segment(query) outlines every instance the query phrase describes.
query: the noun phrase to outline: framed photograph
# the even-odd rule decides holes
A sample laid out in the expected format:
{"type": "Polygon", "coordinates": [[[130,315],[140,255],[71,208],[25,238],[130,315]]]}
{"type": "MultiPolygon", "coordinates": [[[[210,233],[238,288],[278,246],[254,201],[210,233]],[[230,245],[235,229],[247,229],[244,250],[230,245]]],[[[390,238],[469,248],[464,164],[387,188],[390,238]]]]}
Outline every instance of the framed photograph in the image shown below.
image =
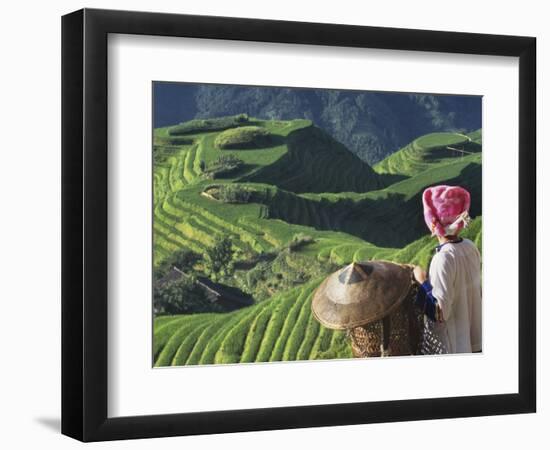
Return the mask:
{"type": "Polygon", "coordinates": [[[92,441],[522,413],[536,411],[536,230],[535,225],[536,39],[524,37],[231,18],[84,9],[62,17],[62,186],[62,433],[83,441],[92,441]]]}

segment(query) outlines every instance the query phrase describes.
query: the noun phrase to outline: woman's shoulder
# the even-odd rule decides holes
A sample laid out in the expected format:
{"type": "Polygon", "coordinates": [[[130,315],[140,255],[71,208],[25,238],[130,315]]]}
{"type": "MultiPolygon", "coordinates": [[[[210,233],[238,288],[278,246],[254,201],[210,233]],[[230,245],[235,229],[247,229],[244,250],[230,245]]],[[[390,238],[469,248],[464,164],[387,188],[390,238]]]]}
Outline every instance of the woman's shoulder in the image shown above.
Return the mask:
{"type": "Polygon", "coordinates": [[[462,238],[461,243],[463,245],[466,247],[472,247],[477,248],[477,247],[474,242],[469,239],[465,238],[462,238]]]}
{"type": "Polygon", "coordinates": [[[464,257],[471,258],[480,259],[480,253],[477,246],[474,242],[467,238],[463,238],[459,245],[456,248],[457,253],[464,255],[464,257]]]}
{"type": "Polygon", "coordinates": [[[459,242],[446,244],[438,251],[434,254],[429,267],[434,270],[452,270],[452,268],[456,267],[457,262],[466,258],[473,261],[480,261],[480,253],[475,243],[468,239],[464,238],[459,242]]]}

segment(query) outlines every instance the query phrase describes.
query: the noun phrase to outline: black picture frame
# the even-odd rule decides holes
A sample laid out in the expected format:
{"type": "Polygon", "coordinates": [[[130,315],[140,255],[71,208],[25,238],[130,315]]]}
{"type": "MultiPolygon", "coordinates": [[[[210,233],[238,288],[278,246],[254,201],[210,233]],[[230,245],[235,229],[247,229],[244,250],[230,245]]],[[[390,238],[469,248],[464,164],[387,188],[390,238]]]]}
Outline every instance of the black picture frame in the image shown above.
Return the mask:
{"type": "Polygon", "coordinates": [[[525,37],[264,20],[85,9],[62,17],[62,433],[83,441],[92,441],[261,430],[479,416],[536,412],[536,129],[536,38],[525,37]],[[321,405],[108,418],[107,413],[108,386],[107,377],[107,269],[108,265],[107,196],[107,38],[110,33],[353,47],[519,57],[519,288],[518,297],[519,319],[519,384],[517,393],[461,397],[321,405]]]}

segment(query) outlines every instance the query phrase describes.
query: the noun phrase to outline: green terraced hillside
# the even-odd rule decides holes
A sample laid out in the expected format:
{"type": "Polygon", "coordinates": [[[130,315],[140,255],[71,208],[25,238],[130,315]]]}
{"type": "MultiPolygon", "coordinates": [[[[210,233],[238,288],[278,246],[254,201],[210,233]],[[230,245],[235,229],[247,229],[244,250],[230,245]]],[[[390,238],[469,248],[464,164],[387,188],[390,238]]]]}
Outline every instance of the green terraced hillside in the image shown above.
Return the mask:
{"type": "Polygon", "coordinates": [[[273,147],[222,150],[214,144],[219,132],[208,132],[196,134],[186,134],[184,142],[174,141],[169,127],[155,130],[154,139],[155,168],[154,173],[154,226],[155,264],[178,248],[185,247],[200,253],[220,234],[228,233],[240,251],[268,251],[284,242],[268,231],[259,231],[255,222],[259,219],[267,217],[268,213],[265,207],[255,204],[237,206],[218,204],[204,198],[201,193],[213,180],[204,179],[202,166],[208,166],[216,161],[221,155],[230,153],[243,161],[243,167],[229,177],[216,180],[221,183],[244,181],[268,182],[296,192],[322,191],[355,191],[359,192],[380,187],[380,182],[376,173],[341,145],[313,126],[309,121],[297,120],[293,121],[252,121],[257,126],[261,126],[280,139],[273,147]]]}
{"type": "Polygon", "coordinates": [[[374,170],[325,133],[306,120],[262,121],[239,115],[203,123],[199,121],[154,130],[154,235],[154,263],[156,267],[182,248],[204,255],[223,236],[231,238],[236,270],[233,277],[222,282],[247,290],[246,281],[260,266],[279,263],[278,254],[294,254],[307,275],[304,282],[275,291],[266,299],[257,298],[255,304],[232,312],[195,314],[157,317],[154,322],[154,362],[155,366],[335,358],[352,356],[344,334],[321,328],[309,313],[312,293],[323,277],[307,272],[310,267],[338,267],[353,261],[383,259],[428,266],[434,244],[422,220],[420,195],[424,188],[434,184],[461,184],[472,192],[472,216],[477,216],[466,233],[481,249],[481,130],[468,136],[452,133],[437,133],[421,137],[375,166],[374,170]],[[216,198],[228,185],[245,199],[231,202],[216,198]],[[307,244],[290,250],[297,236],[307,236],[307,244]],[[231,142],[229,149],[219,142],[231,142]],[[231,130],[249,129],[242,134],[231,130]],[[219,138],[223,132],[230,140],[219,138]],[[225,164],[229,170],[217,170],[225,164]]]}
{"type": "Polygon", "coordinates": [[[383,187],[384,183],[383,178],[376,174],[370,166],[362,161],[355,155],[325,132],[310,123],[306,126],[298,129],[288,134],[286,141],[287,153],[273,164],[264,167],[249,176],[243,177],[242,181],[247,181],[271,184],[292,192],[363,192],[383,187]]]}
{"type": "Polygon", "coordinates": [[[417,175],[430,168],[435,164],[439,164],[466,157],[471,156],[481,151],[481,146],[477,140],[477,135],[470,136],[458,133],[432,133],[418,138],[403,148],[389,156],[375,165],[374,168],[379,174],[387,174],[405,176],[412,176],[417,175]]]}
{"type": "MultiPolygon", "coordinates": [[[[271,299],[250,307],[230,313],[158,317],[154,325],[154,364],[158,366],[283,361],[318,359],[351,358],[352,354],[344,332],[330,330],[319,325],[311,313],[311,300],[314,290],[323,279],[318,279],[299,287],[276,295],[271,299]]],[[[427,265],[434,249],[434,241],[427,237],[412,243],[403,249],[386,252],[385,259],[397,262],[427,265]]],[[[340,264],[346,264],[354,260],[368,260],[373,254],[370,249],[351,246],[357,250],[340,253],[340,264]]],[[[467,230],[464,236],[471,239],[481,248],[481,219],[476,219],[467,230]]],[[[349,245],[342,242],[341,247],[349,245]]]]}
{"type": "Polygon", "coordinates": [[[425,225],[419,210],[421,203],[421,194],[424,189],[435,184],[460,184],[472,193],[471,215],[476,216],[481,215],[481,155],[477,153],[463,158],[452,159],[448,163],[431,165],[429,169],[414,176],[398,182],[384,189],[362,193],[304,194],[300,195],[271,187],[267,196],[259,201],[268,207],[268,216],[290,223],[314,227],[318,230],[339,230],[361,238],[371,243],[382,246],[403,246],[425,234],[425,225]]]}
{"type": "Polygon", "coordinates": [[[480,129],[478,130],[477,130],[467,134],[468,137],[474,142],[480,145],[482,144],[482,130],[480,129]]]}

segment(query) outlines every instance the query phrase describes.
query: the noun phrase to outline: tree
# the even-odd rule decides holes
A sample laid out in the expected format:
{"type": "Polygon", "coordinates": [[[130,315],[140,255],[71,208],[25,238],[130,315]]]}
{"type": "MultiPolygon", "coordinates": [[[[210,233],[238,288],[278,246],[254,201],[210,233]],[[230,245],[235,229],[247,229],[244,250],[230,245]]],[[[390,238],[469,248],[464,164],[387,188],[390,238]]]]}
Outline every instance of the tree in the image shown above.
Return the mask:
{"type": "Polygon", "coordinates": [[[208,264],[208,268],[211,274],[219,274],[227,276],[231,274],[233,270],[232,262],[234,251],[233,251],[231,239],[226,236],[216,239],[214,246],[207,250],[208,264]]]}

